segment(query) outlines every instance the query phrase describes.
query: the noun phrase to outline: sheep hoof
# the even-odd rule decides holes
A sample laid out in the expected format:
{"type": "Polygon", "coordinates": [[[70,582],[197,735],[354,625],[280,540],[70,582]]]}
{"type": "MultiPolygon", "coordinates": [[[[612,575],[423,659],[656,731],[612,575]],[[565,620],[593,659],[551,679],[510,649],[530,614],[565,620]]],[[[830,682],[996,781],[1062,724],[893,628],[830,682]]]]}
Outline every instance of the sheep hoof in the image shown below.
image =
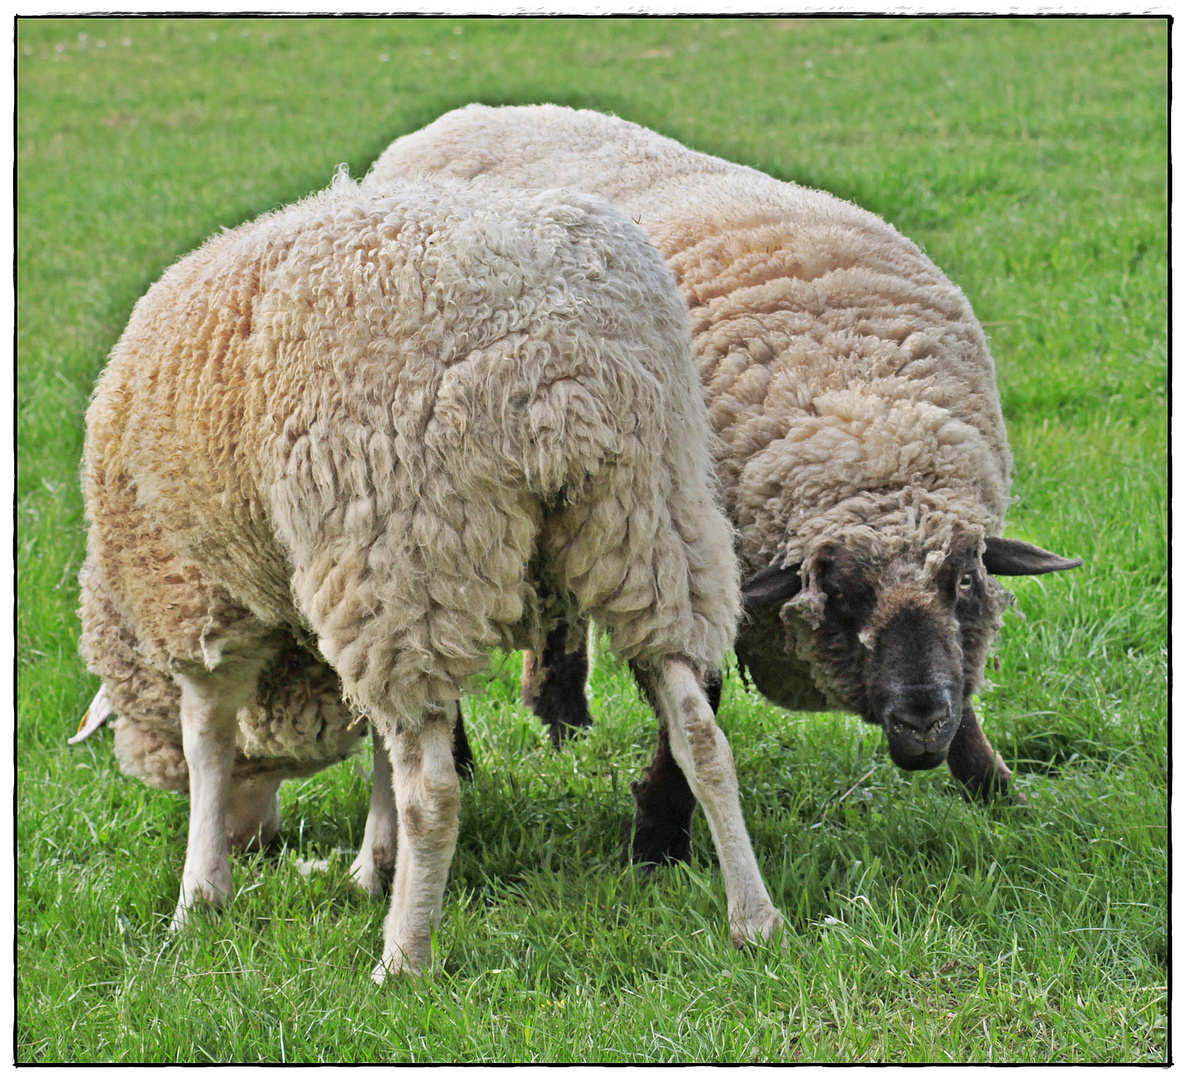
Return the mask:
{"type": "Polygon", "coordinates": [[[379,873],[372,864],[362,864],[357,859],[351,868],[351,875],[352,885],[373,899],[381,898],[386,890],[391,876],[379,873]]]}
{"type": "Polygon", "coordinates": [[[632,835],[628,842],[628,854],[631,862],[646,869],[678,863],[691,863],[691,834],[682,821],[652,820],[639,821],[637,817],[632,835]]]}
{"type": "Polygon", "coordinates": [[[1014,785],[1011,784],[1007,787],[1001,787],[980,795],[980,801],[990,806],[998,806],[1004,809],[1028,814],[1030,810],[1026,796],[1019,791],[1014,785]]]}
{"type": "Polygon", "coordinates": [[[229,881],[225,889],[220,889],[208,881],[190,886],[183,886],[182,893],[170,923],[170,934],[178,933],[186,926],[193,911],[199,907],[216,912],[224,906],[230,894],[231,888],[229,881]]]}
{"type": "Polygon", "coordinates": [[[757,911],[748,915],[731,917],[730,922],[731,935],[734,946],[739,949],[748,944],[759,944],[769,941],[777,935],[781,937],[781,931],[785,924],[781,913],[772,906],[764,906],[757,911]]]}
{"type": "Polygon", "coordinates": [[[1027,799],[1014,783],[1012,771],[1008,768],[1000,754],[995,754],[992,768],[982,776],[974,776],[961,779],[961,792],[966,801],[973,802],[978,801],[987,805],[1001,804],[1028,811],[1027,799]]]}
{"type": "Polygon", "coordinates": [[[1012,771],[1008,767],[999,753],[995,757],[995,783],[993,792],[982,797],[992,797],[993,794],[1016,807],[1028,812],[1027,799],[1015,785],[1012,771]]]}
{"type": "Polygon", "coordinates": [[[371,974],[372,981],[381,986],[389,975],[414,977],[422,974],[422,969],[411,962],[407,955],[398,950],[375,966],[371,974]]]}
{"type": "Polygon", "coordinates": [[[558,750],[570,739],[583,735],[587,729],[593,725],[593,717],[586,709],[582,709],[569,715],[562,717],[541,718],[543,723],[547,726],[551,742],[554,748],[558,750]]]}
{"type": "Polygon", "coordinates": [[[354,860],[350,868],[350,873],[352,885],[374,899],[381,898],[391,882],[394,867],[393,863],[385,866],[382,861],[375,858],[373,850],[364,845],[354,860]]]}
{"type": "Polygon", "coordinates": [[[183,906],[179,904],[175,910],[174,914],[170,922],[169,931],[170,935],[178,934],[185,929],[190,920],[190,914],[191,908],[188,906],[183,906]]]}

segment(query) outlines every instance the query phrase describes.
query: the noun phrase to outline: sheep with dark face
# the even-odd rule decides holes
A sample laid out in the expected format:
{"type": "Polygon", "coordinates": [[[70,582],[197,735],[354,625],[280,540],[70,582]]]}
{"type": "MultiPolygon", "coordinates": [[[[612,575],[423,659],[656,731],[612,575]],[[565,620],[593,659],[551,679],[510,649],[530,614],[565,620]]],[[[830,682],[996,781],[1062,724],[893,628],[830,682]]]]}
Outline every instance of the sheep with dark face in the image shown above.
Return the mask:
{"type": "MultiPolygon", "coordinates": [[[[1011,773],[982,733],[970,699],[981,683],[986,655],[1010,598],[993,576],[1048,573],[1080,564],[1002,536],[1011,465],[992,362],[982,331],[961,291],[910,241],[877,216],[839,199],[700,153],[618,118],[551,106],[496,108],[469,105],[392,144],[375,164],[366,183],[431,172],[492,180],[525,188],[565,185],[603,195],[637,220],[672,268],[691,313],[702,387],[718,439],[717,464],[728,512],[739,530],[748,616],[734,645],[739,659],[766,698],[791,710],[850,710],[885,729],[892,758],[905,769],[930,768],[944,761],[969,792],[984,796],[1009,787],[1011,773]]],[[[691,801],[663,734],[648,776],[636,785],[635,857],[644,860],[687,857],[691,801]]],[[[552,650],[530,667],[533,695],[554,727],[584,718],[583,668],[552,650]]]]}
{"type": "Polygon", "coordinates": [[[934,527],[942,534],[930,550],[886,553],[883,544],[886,516],[881,516],[883,537],[859,529],[842,531],[843,540],[824,536],[803,563],[785,567],[778,561],[748,580],[742,593],[753,617],[738,641],[738,655],[768,698],[804,709],[813,689],[817,694],[816,708],[842,707],[885,729],[891,756],[900,767],[910,770],[931,768],[947,760],[958,777],[980,794],[1008,785],[1010,771],[984,744],[966,761],[973,744],[951,746],[959,733],[973,734],[968,699],[980,685],[987,653],[1010,597],[989,575],[1064,569],[1066,563],[1029,545],[963,532],[947,535],[952,510],[917,491],[908,491],[907,526],[920,540],[934,527]],[[805,660],[812,680],[810,689],[791,682],[802,670],[780,663],[757,643],[782,603],[799,617],[787,619],[797,656],[805,660]]]}

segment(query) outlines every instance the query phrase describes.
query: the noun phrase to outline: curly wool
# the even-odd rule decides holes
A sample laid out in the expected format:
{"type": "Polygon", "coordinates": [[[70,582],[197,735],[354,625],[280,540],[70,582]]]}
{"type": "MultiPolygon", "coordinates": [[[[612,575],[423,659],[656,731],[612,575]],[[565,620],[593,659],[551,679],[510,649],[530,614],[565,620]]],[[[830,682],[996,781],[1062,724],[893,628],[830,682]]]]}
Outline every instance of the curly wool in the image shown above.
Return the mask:
{"type": "MultiPolygon", "coordinates": [[[[350,755],[365,730],[343,702],[338,676],[326,663],[288,634],[275,634],[273,641],[274,654],[259,678],[256,700],[239,710],[234,776],[243,779],[265,775],[281,779],[309,775],[350,755]]],[[[167,666],[152,664],[124,615],[119,612],[91,567],[82,583],[82,652],[90,670],[101,678],[118,719],[114,724],[114,749],[122,772],[154,787],[181,792],[189,791],[189,774],[182,747],[179,721],[180,691],[167,666]]],[[[171,589],[170,602],[178,598],[178,590],[171,589]]]]}
{"type": "MultiPolygon", "coordinates": [[[[674,272],[689,309],[703,391],[718,440],[716,462],[728,513],[740,532],[742,564],[752,574],[779,558],[785,566],[802,563],[828,538],[861,550],[870,567],[886,565],[895,551],[942,552],[957,529],[979,538],[1000,534],[1008,501],[1011,462],[991,358],[984,335],[965,297],[917,247],[881,218],[843,200],[704,154],[617,117],[547,105],[497,108],[470,105],[392,143],[363,182],[378,188],[397,177],[432,173],[486,179],[530,189],[561,184],[603,195],[638,221],[674,272]]],[[[763,688],[788,708],[815,708],[843,703],[834,681],[813,658],[811,681],[788,667],[774,627],[760,614],[742,628],[737,650],[769,673],[763,688]]],[[[801,600],[784,611],[801,660],[813,618],[811,580],[801,600]]]]}
{"type": "MultiPolygon", "coordinates": [[[[136,506],[128,476],[116,483],[87,448],[88,512],[92,522],[86,564],[81,575],[81,651],[90,671],[100,677],[118,719],[114,724],[114,749],[122,772],[157,788],[188,792],[189,775],[181,744],[179,687],[171,675],[175,659],[198,653],[213,663],[208,644],[221,633],[259,630],[258,622],[223,590],[211,586],[197,567],[172,552],[144,509],[136,506]],[[103,574],[114,572],[125,604],[119,605],[103,574]],[[102,487],[91,487],[100,476],[106,477],[102,487]],[[133,623],[132,604],[140,620],[133,623]]],[[[265,642],[274,654],[260,677],[256,701],[239,710],[234,776],[241,778],[268,775],[281,779],[308,775],[349,755],[366,730],[341,700],[340,684],[333,670],[291,634],[276,630],[265,642]]]]}
{"type": "Polygon", "coordinates": [[[360,733],[352,709],[387,729],[418,726],[427,712],[443,709],[484,666],[490,647],[538,640],[541,595],[554,595],[605,625],[617,654],[643,666],[679,656],[701,669],[716,665],[731,642],[740,608],[731,530],[714,501],[710,431],[691,360],[686,313],[668,269],[629,218],[596,197],[560,192],[502,196],[451,181],[402,183],[376,194],[340,178],[331,189],[219,236],[172,267],[140,301],[99,383],[88,416],[84,477],[90,530],[83,590],[84,651],[124,722],[144,730],[143,751],[120,754],[127,771],[175,788],[176,762],[165,769],[161,745],[180,742],[173,670],[211,670],[228,657],[267,657],[256,704],[240,711],[239,774],[271,766],[285,775],[342,757],[360,733]]]}

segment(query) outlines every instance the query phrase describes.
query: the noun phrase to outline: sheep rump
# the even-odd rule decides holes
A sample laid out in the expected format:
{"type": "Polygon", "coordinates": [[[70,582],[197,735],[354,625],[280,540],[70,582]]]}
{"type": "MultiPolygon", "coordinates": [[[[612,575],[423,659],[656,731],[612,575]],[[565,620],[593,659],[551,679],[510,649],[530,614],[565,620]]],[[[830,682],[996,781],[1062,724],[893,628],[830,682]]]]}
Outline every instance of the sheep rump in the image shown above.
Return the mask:
{"type": "Polygon", "coordinates": [[[717,836],[735,938],[767,937],[781,921],[763,886],[744,827],[731,756],[699,683],[730,646],[741,607],[731,528],[716,503],[708,421],[692,364],[686,312],[665,263],[626,216],[594,196],[552,191],[525,195],[449,181],[401,183],[376,194],[340,177],[329,190],[217,237],[173,266],[139,302],[98,383],[88,416],[83,478],[90,531],[82,584],[83,651],[116,712],[117,756],[129,774],[191,795],[190,836],[175,929],[198,898],[221,905],[232,893],[226,845],[263,841],[279,827],[275,791],[284,776],[305,775],[348,754],[368,717],[376,735],[376,784],[355,879],[374,893],[380,861],[399,855],[379,979],[389,971],[419,971],[426,962],[456,836],[459,795],[449,751],[460,690],[485,668],[491,647],[538,646],[557,618],[595,617],[659,710],[717,836]]]}
{"type": "MultiPolygon", "coordinates": [[[[626,235],[622,218],[589,196],[494,197],[455,185],[408,184],[402,195],[368,199],[351,183],[218,237],[171,269],[139,304],[101,380],[88,416],[85,481],[91,531],[83,587],[84,649],[122,718],[176,731],[174,667],[211,668],[222,655],[263,649],[297,672],[296,684],[326,684],[313,698],[334,700],[333,675],[310,649],[349,679],[352,706],[412,727],[481,670],[491,646],[531,643],[541,615],[528,571],[546,515],[548,562],[531,569],[565,585],[578,607],[601,609],[617,651],[626,660],[678,654],[703,670],[727,649],[737,599],[730,591],[729,532],[710,500],[705,430],[688,360],[671,352],[687,317],[671,300],[668,272],[649,246],[626,235]],[[667,470],[648,467],[656,448],[667,470]]],[[[290,733],[267,732],[257,711],[241,717],[245,758],[309,748],[309,732],[294,716],[290,733]]],[[[326,764],[356,738],[348,710],[318,705],[326,764]]]]}

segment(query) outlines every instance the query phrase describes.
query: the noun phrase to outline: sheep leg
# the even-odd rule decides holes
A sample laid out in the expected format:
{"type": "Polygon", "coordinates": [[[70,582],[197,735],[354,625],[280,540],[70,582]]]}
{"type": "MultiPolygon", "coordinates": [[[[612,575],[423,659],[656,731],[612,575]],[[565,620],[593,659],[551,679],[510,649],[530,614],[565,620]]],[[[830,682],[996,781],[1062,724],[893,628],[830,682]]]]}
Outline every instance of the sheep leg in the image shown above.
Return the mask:
{"type": "MultiPolygon", "coordinates": [[[[691,861],[691,831],[696,799],[684,775],[671,753],[669,736],[665,726],[660,724],[656,749],[651,763],[643,779],[631,783],[636,809],[630,859],[637,864],[663,864],[691,861]]],[[[714,715],[718,715],[722,688],[722,676],[718,670],[708,674],[705,681],[705,693],[714,715]]]]}
{"type": "Polygon", "coordinates": [[[655,754],[644,777],[630,784],[636,807],[633,836],[631,843],[631,860],[637,864],[660,864],[691,861],[691,827],[697,799],[671,752],[667,726],[660,724],[655,754]]]}
{"type": "MultiPolygon", "coordinates": [[[[390,759],[387,746],[378,728],[372,724],[374,759],[372,790],[363,840],[358,854],[351,866],[350,871],[354,884],[372,897],[380,896],[391,879],[395,865],[398,833],[398,820],[390,759]]],[[[473,757],[466,735],[461,711],[458,706],[453,734],[453,764],[459,776],[473,777],[473,757]]]]}
{"type": "Polygon", "coordinates": [[[232,664],[216,672],[196,674],[177,673],[175,677],[181,689],[180,711],[183,749],[189,774],[190,808],[186,857],[179,900],[170,927],[177,932],[186,922],[190,911],[200,900],[221,908],[232,892],[227,825],[227,799],[235,757],[237,710],[253,696],[259,664],[232,664]]]}
{"type": "Polygon", "coordinates": [[[232,781],[226,804],[226,826],[229,844],[232,849],[242,851],[261,850],[272,842],[278,834],[280,822],[278,792],[281,780],[263,778],[232,781]]]}
{"type": "MultiPolygon", "coordinates": [[[[1001,756],[993,750],[985,735],[970,703],[965,702],[959,726],[948,749],[947,764],[953,776],[961,783],[966,797],[990,801],[995,797],[1010,792],[1012,774],[1001,756]]],[[[1024,804],[1026,800],[1020,792],[1012,791],[1012,799],[1019,804],[1024,804]]]]}
{"type": "Polygon", "coordinates": [[[431,961],[431,935],[440,918],[446,881],[457,838],[460,786],[452,755],[454,719],[431,713],[418,731],[395,731],[387,737],[399,824],[397,856],[391,906],[384,925],[384,949],[382,959],[371,975],[380,984],[388,973],[419,974],[431,961]]]}
{"type": "Polygon", "coordinates": [[[350,869],[353,883],[372,897],[380,896],[392,875],[396,859],[398,821],[392,775],[392,769],[387,745],[377,726],[372,725],[373,753],[374,757],[372,789],[368,813],[361,848],[350,869]]]}
{"type": "Polygon", "coordinates": [[[455,768],[459,775],[471,780],[474,778],[475,767],[473,754],[467,736],[464,724],[463,715],[458,703],[456,720],[453,733],[453,756],[455,768]]]}
{"type": "MultiPolygon", "coordinates": [[[[592,724],[586,697],[586,683],[588,675],[588,656],[586,647],[568,652],[569,624],[562,619],[547,636],[542,653],[538,656],[531,652],[525,652],[522,685],[523,701],[548,728],[553,745],[558,748],[565,739],[592,724]]],[[[581,622],[582,640],[587,642],[588,624],[581,622]]]]}
{"type": "Polygon", "coordinates": [[[666,660],[654,683],[653,701],[668,731],[672,753],[708,820],[725,883],[732,937],[735,945],[769,939],[783,923],[782,915],[774,908],[762,879],[741,811],[734,762],[727,740],[715,722],[705,694],[692,670],[681,661],[666,660]]]}

